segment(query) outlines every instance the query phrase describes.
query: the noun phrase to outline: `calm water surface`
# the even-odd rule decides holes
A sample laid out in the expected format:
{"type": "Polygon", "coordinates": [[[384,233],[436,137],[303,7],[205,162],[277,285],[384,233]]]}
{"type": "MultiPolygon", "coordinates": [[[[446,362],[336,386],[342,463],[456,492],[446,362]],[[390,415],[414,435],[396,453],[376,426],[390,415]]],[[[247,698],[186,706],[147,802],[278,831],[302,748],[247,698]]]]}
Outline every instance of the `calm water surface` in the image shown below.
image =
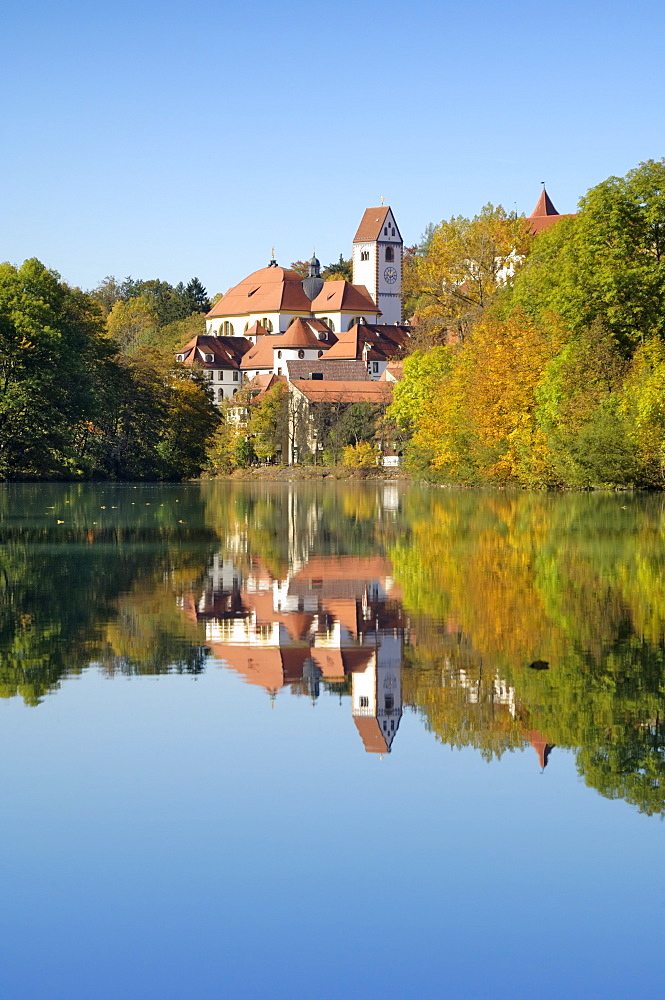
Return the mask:
{"type": "Polygon", "coordinates": [[[0,991],[3,1000],[278,998],[625,998],[662,989],[665,917],[663,854],[665,797],[665,510],[662,497],[520,495],[426,490],[401,485],[213,484],[178,486],[9,486],[0,490],[0,763],[2,769],[0,991]]]}

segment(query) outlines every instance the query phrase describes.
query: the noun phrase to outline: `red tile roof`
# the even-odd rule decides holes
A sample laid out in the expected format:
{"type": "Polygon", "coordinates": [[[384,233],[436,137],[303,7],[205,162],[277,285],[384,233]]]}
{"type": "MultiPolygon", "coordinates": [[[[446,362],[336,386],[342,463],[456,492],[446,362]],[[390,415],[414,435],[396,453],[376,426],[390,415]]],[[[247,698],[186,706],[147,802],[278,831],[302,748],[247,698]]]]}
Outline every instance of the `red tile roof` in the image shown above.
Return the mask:
{"type": "Polygon", "coordinates": [[[242,359],[252,346],[251,342],[245,338],[239,337],[221,337],[202,335],[197,335],[175,353],[184,356],[182,363],[186,366],[190,367],[196,364],[206,368],[221,369],[238,369],[242,359]],[[213,355],[213,362],[204,361],[204,355],[213,355]]]}
{"type": "Polygon", "coordinates": [[[552,226],[562,218],[572,217],[569,215],[562,215],[558,213],[544,187],[532,213],[528,218],[530,225],[532,234],[536,235],[540,232],[552,226]]]}
{"type": "Polygon", "coordinates": [[[350,403],[355,402],[388,403],[392,402],[392,383],[378,381],[365,381],[357,382],[353,381],[315,380],[295,380],[290,383],[311,402],[339,402],[350,403]]]}
{"type": "Polygon", "coordinates": [[[253,273],[228,291],[215,305],[207,315],[208,318],[239,315],[276,312],[282,310],[292,310],[310,314],[311,305],[302,288],[302,277],[295,272],[278,266],[263,268],[253,273]]]}
{"type": "MultiPolygon", "coordinates": [[[[298,317],[288,328],[284,333],[275,338],[274,346],[281,348],[301,348],[320,349],[327,350],[330,345],[325,341],[321,341],[311,328],[310,321],[306,321],[298,317]]],[[[325,324],[320,324],[327,331],[325,324]]]]}
{"type": "Polygon", "coordinates": [[[363,346],[366,342],[369,346],[369,352],[365,360],[377,360],[398,359],[406,353],[406,344],[411,332],[407,327],[382,324],[356,324],[349,330],[339,335],[338,341],[330,350],[326,356],[327,360],[348,359],[363,360],[363,346]]]}
{"type": "Polygon", "coordinates": [[[353,285],[344,280],[325,281],[321,291],[311,304],[311,311],[317,313],[345,311],[352,311],[357,312],[361,315],[373,313],[378,315],[379,311],[365,286],[361,285],[353,285]]]}
{"type": "Polygon", "coordinates": [[[274,359],[273,350],[273,342],[277,341],[278,337],[272,335],[268,335],[259,338],[256,344],[252,345],[250,349],[244,356],[240,365],[241,369],[245,370],[249,369],[272,368],[274,359]]]}
{"type": "Polygon", "coordinates": [[[377,208],[370,208],[366,209],[353,241],[354,243],[372,241],[376,240],[380,237],[383,225],[391,207],[383,205],[377,208]]]}

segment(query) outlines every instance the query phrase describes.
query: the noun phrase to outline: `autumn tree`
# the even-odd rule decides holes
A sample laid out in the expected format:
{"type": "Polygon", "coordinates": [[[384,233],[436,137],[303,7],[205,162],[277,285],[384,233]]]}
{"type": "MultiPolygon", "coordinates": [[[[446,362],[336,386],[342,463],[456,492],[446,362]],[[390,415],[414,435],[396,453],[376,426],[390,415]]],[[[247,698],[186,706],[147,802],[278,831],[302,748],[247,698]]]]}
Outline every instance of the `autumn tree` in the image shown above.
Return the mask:
{"type": "Polygon", "coordinates": [[[458,216],[442,222],[428,235],[427,244],[409,263],[407,270],[410,294],[418,313],[419,319],[432,334],[451,332],[462,342],[485,310],[494,300],[498,291],[518,267],[529,249],[531,238],[526,219],[505,213],[503,207],[487,204],[473,220],[458,216]]]}
{"type": "Polygon", "coordinates": [[[145,339],[147,334],[155,329],[158,323],[158,316],[151,297],[146,295],[142,295],[124,300],[118,300],[112,308],[107,319],[107,328],[109,335],[124,353],[133,353],[145,339]]]}

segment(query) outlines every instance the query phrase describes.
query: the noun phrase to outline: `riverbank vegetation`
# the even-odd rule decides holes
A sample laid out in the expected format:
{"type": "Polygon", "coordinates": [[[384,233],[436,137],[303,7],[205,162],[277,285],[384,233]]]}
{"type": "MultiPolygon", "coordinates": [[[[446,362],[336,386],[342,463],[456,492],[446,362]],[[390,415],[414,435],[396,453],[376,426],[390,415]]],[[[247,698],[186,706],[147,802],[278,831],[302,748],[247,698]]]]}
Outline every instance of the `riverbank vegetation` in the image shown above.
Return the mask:
{"type": "Polygon", "coordinates": [[[195,280],[179,289],[160,282],[112,284],[112,278],[89,295],[62,283],[58,275],[33,258],[18,268],[8,264],[0,265],[0,480],[58,479],[175,480],[197,476],[207,461],[206,446],[220,419],[209,399],[202,378],[175,365],[170,341],[181,338],[183,324],[202,321],[200,309],[205,308],[205,292],[195,280]]]}
{"type": "Polygon", "coordinates": [[[563,217],[536,237],[524,239],[524,222],[489,206],[474,220],[453,220],[431,229],[407,260],[410,304],[422,319],[418,350],[404,362],[404,379],[396,387],[392,414],[410,438],[406,453],[409,467],[439,481],[469,485],[588,488],[594,486],[663,488],[665,474],[665,161],[648,161],[622,178],[611,178],[587,192],[575,216],[563,217]],[[466,254],[467,269],[451,266],[460,253],[466,254]],[[501,238],[505,231],[517,251],[511,256],[501,238]]]}

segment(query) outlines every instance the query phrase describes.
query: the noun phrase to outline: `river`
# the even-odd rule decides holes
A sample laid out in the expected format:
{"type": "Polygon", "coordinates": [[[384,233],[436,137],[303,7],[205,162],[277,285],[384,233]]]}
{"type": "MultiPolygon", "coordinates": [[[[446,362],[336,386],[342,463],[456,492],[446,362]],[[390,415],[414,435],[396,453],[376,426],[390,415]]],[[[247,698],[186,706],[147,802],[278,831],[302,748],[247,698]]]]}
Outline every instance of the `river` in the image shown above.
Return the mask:
{"type": "Polygon", "coordinates": [[[0,750],[3,820],[0,826],[1,926],[0,996],[5,1000],[168,1000],[344,998],[624,998],[657,986],[663,972],[665,761],[665,502],[661,496],[453,491],[393,483],[209,483],[180,485],[11,485],[0,488],[0,750]]]}

